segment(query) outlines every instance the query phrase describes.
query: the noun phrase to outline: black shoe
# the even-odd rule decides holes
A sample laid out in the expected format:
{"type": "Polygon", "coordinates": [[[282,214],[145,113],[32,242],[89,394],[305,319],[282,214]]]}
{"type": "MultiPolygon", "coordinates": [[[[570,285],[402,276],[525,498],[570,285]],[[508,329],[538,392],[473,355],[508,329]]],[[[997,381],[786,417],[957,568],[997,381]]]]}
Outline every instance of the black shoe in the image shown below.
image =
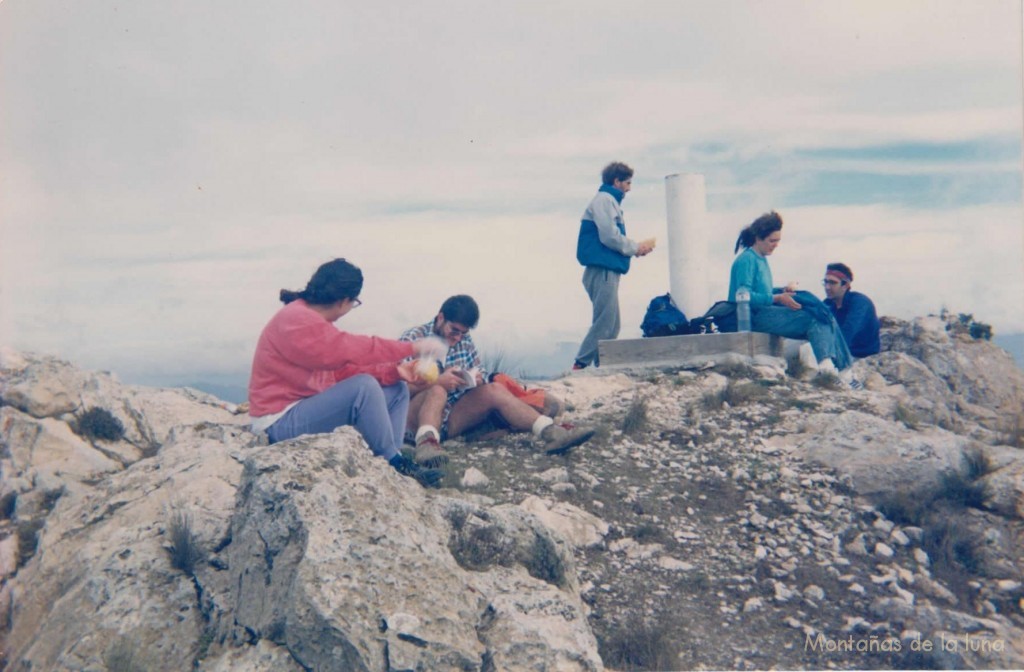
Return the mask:
{"type": "Polygon", "coordinates": [[[401,474],[415,478],[423,487],[440,487],[440,483],[445,475],[445,471],[441,469],[426,468],[417,464],[412,460],[402,454],[398,454],[389,461],[389,464],[401,474]]]}

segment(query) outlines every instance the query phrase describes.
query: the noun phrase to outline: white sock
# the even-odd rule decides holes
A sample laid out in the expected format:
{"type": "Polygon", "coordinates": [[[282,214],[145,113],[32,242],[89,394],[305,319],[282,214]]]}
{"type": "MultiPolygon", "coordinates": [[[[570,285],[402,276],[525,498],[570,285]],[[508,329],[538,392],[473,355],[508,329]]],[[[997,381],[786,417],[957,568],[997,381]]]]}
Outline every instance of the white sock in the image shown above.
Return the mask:
{"type": "Polygon", "coordinates": [[[831,358],[826,358],[818,363],[818,369],[819,373],[828,374],[833,374],[838,375],[838,372],[836,368],[834,363],[831,358]]]}
{"type": "Polygon", "coordinates": [[[421,425],[418,429],[415,435],[415,441],[418,443],[421,437],[428,433],[433,434],[434,438],[440,443],[440,437],[438,429],[430,425],[421,425]]]}
{"type": "Polygon", "coordinates": [[[534,435],[539,437],[545,429],[553,424],[553,419],[544,415],[540,415],[533,424],[531,430],[534,435]]]}

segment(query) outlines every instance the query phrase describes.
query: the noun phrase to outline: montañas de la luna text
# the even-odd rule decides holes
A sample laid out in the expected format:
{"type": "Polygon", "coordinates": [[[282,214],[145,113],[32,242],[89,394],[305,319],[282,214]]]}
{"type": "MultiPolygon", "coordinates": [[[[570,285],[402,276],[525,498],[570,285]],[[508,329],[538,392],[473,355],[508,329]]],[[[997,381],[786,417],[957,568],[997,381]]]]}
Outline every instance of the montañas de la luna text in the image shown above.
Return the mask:
{"type": "Polygon", "coordinates": [[[956,635],[940,633],[938,639],[911,638],[906,642],[894,637],[881,638],[877,636],[861,637],[829,638],[819,632],[815,638],[808,634],[805,639],[805,650],[828,652],[898,653],[907,648],[912,651],[928,652],[933,651],[986,653],[991,652],[999,653],[1005,651],[1005,642],[998,638],[991,639],[968,634],[956,635]]]}

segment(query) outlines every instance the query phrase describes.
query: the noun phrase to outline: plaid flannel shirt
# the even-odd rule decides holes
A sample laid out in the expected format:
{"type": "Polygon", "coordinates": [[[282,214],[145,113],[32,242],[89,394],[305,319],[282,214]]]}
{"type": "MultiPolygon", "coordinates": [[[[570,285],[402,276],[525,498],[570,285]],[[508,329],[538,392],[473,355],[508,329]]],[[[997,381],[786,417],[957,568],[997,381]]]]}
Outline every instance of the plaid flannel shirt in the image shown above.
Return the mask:
{"type": "MultiPolygon", "coordinates": [[[[481,373],[487,380],[487,374],[482,370],[480,356],[469,334],[465,334],[459,342],[449,348],[443,363],[445,369],[455,367],[466,370],[476,367],[481,369],[481,373]]],[[[398,340],[402,341],[415,341],[433,334],[434,320],[425,324],[412,328],[404,332],[398,340]]],[[[448,394],[447,405],[449,409],[467,390],[459,389],[448,394]]]]}

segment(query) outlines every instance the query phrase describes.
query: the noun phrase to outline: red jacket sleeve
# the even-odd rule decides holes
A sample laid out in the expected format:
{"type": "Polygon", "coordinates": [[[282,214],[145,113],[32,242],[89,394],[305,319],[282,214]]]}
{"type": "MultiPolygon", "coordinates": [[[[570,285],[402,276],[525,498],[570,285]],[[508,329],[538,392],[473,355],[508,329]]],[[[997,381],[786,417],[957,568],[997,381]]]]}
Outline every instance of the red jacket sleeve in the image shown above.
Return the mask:
{"type": "Polygon", "coordinates": [[[401,380],[398,372],[396,363],[381,363],[383,364],[363,365],[358,365],[354,364],[343,367],[334,371],[334,375],[335,381],[340,381],[359,374],[369,374],[374,378],[383,386],[393,385],[401,380]]]}
{"type": "Polygon", "coordinates": [[[352,366],[362,366],[380,364],[393,364],[414,353],[412,344],[373,336],[365,336],[342,332],[316,314],[311,318],[286,327],[275,345],[288,360],[311,370],[337,370],[352,366]]]}

